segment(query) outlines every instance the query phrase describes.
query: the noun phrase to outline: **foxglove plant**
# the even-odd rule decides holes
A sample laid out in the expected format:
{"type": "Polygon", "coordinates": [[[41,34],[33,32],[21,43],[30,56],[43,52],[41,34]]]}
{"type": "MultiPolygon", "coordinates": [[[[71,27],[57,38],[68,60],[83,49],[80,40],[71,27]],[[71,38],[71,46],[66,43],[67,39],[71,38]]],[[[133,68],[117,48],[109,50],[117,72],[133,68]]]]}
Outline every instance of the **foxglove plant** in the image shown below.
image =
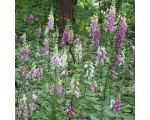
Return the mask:
{"type": "Polygon", "coordinates": [[[44,56],[47,57],[49,53],[49,49],[50,48],[46,47],[44,49],[44,56]]]}
{"type": "Polygon", "coordinates": [[[117,63],[118,65],[121,60],[121,56],[120,55],[116,55],[115,58],[113,68],[114,71],[116,71],[116,69],[117,63]]]}
{"type": "Polygon", "coordinates": [[[26,39],[26,34],[25,33],[21,36],[20,37],[20,38],[23,44],[25,43],[26,39]]]}
{"type": "Polygon", "coordinates": [[[61,65],[63,69],[66,69],[68,65],[67,61],[68,57],[67,52],[65,49],[64,52],[61,58],[61,65]]]}
{"type": "Polygon", "coordinates": [[[51,85],[49,92],[50,92],[50,95],[54,95],[54,90],[56,89],[55,86],[56,85],[51,85]]]}
{"type": "Polygon", "coordinates": [[[48,20],[48,27],[51,32],[54,28],[54,20],[53,13],[51,11],[50,14],[48,18],[49,22],[48,20]]]}
{"type": "Polygon", "coordinates": [[[47,25],[45,29],[44,36],[45,34],[45,39],[43,45],[44,43],[45,48],[44,49],[44,56],[48,57],[46,56],[48,56],[50,51],[50,48],[49,43],[50,45],[49,31],[52,31],[54,28],[54,21],[53,12],[51,11],[49,15],[48,20],[49,20],[47,25]]]}
{"type": "Polygon", "coordinates": [[[117,35],[117,40],[116,49],[114,63],[112,73],[112,80],[116,79],[115,73],[116,71],[116,67],[119,62],[120,62],[121,58],[120,59],[120,54],[122,50],[123,45],[125,37],[127,26],[126,21],[123,19],[120,23],[119,30],[118,28],[117,35]]]}
{"type": "Polygon", "coordinates": [[[56,86],[56,87],[58,94],[63,95],[64,95],[64,88],[62,86],[62,82],[63,81],[59,80],[56,86]]]}
{"type": "Polygon", "coordinates": [[[35,103],[31,103],[30,106],[30,112],[32,116],[32,112],[36,109],[36,104],[35,103]]]}
{"type": "Polygon", "coordinates": [[[115,112],[113,113],[118,113],[121,107],[121,101],[122,100],[118,99],[115,104],[114,107],[113,111],[115,112]]]}
{"type": "Polygon", "coordinates": [[[37,51],[35,55],[38,59],[40,56],[41,56],[39,52],[40,52],[40,50],[38,46],[36,50],[37,50],[37,51]]]}
{"type": "Polygon", "coordinates": [[[18,117],[20,118],[21,117],[24,106],[25,103],[24,102],[21,98],[19,101],[17,112],[18,112],[18,117]]]}
{"type": "Polygon", "coordinates": [[[23,115],[24,120],[28,120],[28,110],[27,106],[24,106],[24,110],[23,115]]]}
{"type": "Polygon", "coordinates": [[[41,28],[40,27],[36,29],[37,32],[36,35],[37,40],[38,42],[41,34],[41,28]]]}
{"type": "Polygon", "coordinates": [[[67,106],[67,108],[64,113],[69,115],[69,117],[75,117],[76,115],[76,111],[74,107],[72,106],[67,106]]]}
{"type": "Polygon", "coordinates": [[[65,30],[62,37],[61,42],[62,47],[65,47],[67,43],[70,39],[70,34],[69,30],[65,29],[65,30]]]}
{"type": "Polygon", "coordinates": [[[115,26],[116,24],[115,20],[116,12],[115,14],[115,9],[111,9],[113,10],[110,10],[108,15],[106,24],[105,31],[108,31],[115,32],[117,27],[115,26]]]}
{"type": "Polygon", "coordinates": [[[100,60],[102,66],[103,64],[104,66],[104,61],[106,60],[106,56],[107,54],[105,48],[106,47],[101,47],[100,49],[100,46],[97,50],[96,55],[96,61],[95,65],[97,66],[100,60]]]}
{"type": "Polygon", "coordinates": [[[100,40],[100,30],[97,28],[98,22],[97,18],[93,19],[92,18],[90,26],[92,38],[91,44],[92,43],[91,45],[94,46],[95,45],[97,49],[99,46],[100,42],[99,38],[100,40]]]}
{"type": "Polygon", "coordinates": [[[54,91],[57,90],[58,94],[63,95],[64,95],[64,88],[62,86],[62,81],[60,80],[59,79],[58,83],[51,85],[51,87],[49,91],[51,95],[54,95],[54,91]]]}
{"type": "Polygon", "coordinates": [[[117,43],[117,47],[116,54],[119,54],[121,51],[124,43],[126,31],[127,29],[127,25],[125,20],[123,19],[120,24],[119,30],[117,32],[117,41],[118,39],[117,43]]]}
{"type": "MultiPolygon", "coordinates": [[[[113,109],[112,111],[118,114],[121,107],[121,103],[122,93],[118,95],[120,95],[120,99],[113,102],[114,98],[110,91],[114,92],[119,85],[119,90],[122,92],[124,88],[124,82],[123,80],[127,78],[123,73],[125,71],[121,71],[121,81],[117,82],[113,82],[111,87],[111,81],[109,81],[110,73],[112,69],[111,79],[114,80],[117,78],[117,65],[125,65],[123,62],[122,52],[123,44],[125,38],[126,26],[123,20],[120,22],[120,26],[116,30],[115,15],[115,10],[110,10],[107,21],[105,29],[108,33],[117,31],[117,35],[116,39],[117,43],[115,52],[107,46],[107,53],[105,47],[100,46],[100,41],[101,33],[98,27],[98,20],[95,18],[91,20],[90,28],[91,32],[91,37],[93,45],[92,50],[88,49],[87,41],[79,41],[79,39],[74,40],[73,31],[66,26],[61,40],[61,44],[63,48],[58,50],[58,36],[57,31],[59,30],[54,30],[54,18],[52,14],[50,14],[45,30],[44,34],[45,36],[43,44],[44,54],[46,60],[40,60],[44,58],[40,56],[40,48],[43,46],[39,46],[39,41],[41,32],[41,28],[38,27],[36,37],[37,41],[37,51],[30,51],[30,49],[24,47],[26,39],[26,35],[22,35],[21,39],[23,43],[23,54],[21,58],[21,67],[17,65],[17,70],[15,70],[20,72],[20,67],[21,69],[21,78],[26,78],[25,80],[19,81],[19,93],[16,89],[18,96],[17,101],[19,104],[17,111],[19,118],[17,119],[22,119],[26,120],[31,119],[35,119],[39,117],[37,114],[38,113],[46,115],[44,119],[50,119],[54,120],[59,119],[67,119],[67,116],[60,116],[63,114],[58,114],[58,108],[63,108],[65,104],[67,107],[64,111],[65,114],[69,116],[69,120],[73,118],[74,119],[82,120],[87,119],[92,119],[92,115],[88,115],[84,112],[90,113],[91,111],[89,108],[94,108],[92,111],[97,113],[93,117],[97,117],[103,120],[108,116],[104,113],[107,109],[105,108],[113,109]],[[23,60],[27,61],[29,52],[32,58],[32,52],[36,57],[35,61],[29,73],[26,71],[31,68],[29,64],[34,60],[32,59],[26,64],[23,60]],[[25,96],[21,101],[20,98],[24,92],[28,96],[28,100],[25,96]],[[83,102],[81,104],[77,110],[74,106],[80,104],[79,102],[83,102]],[[109,60],[108,58],[111,53],[110,51],[114,52],[110,58],[109,60]],[[105,106],[108,99],[110,105],[105,106]],[[114,57],[113,66],[111,61],[113,56],[114,57]],[[44,105],[48,105],[44,111],[43,110],[44,105]],[[42,99],[43,101],[42,107],[40,104],[42,99]],[[39,67],[42,66],[44,69],[44,75],[42,68],[39,67]],[[47,92],[41,95],[41,92],[47,92]],[[39,82],[40,79],[43,78],[43,80],[39,82]],[[92,102],[94,104],[86,104],[92,102]],[[85,59],[82,59],[84,55],[85,59]],[[36,90],[32,89],[36,87],[36,90]],[[73,63],[71,59],[72,59],[73,57],[73,63]],[[99,114],[97,112],[102,112],[99,114]],[[38,109],[35,108],[38,106],[38,109]],[[83,114],[80,112],[83,111],[83,114]],[[93,54],[95,51],[95,55],[93,54]],[[36,112],[32,111],[36,110],[36,112]]],[[[17,76],[17,85],[20,77],[17,76]]],[[[132,49],[134,53],[135,51],[134,45],[132,49]]],[[[135,93],[135,87],[131,92],[135,93]]],[[[76,35],[75,37],[80,37],[80,35],[76,35]]],[[[126,69],[131,72],[133,71],[126,68],[126,69]]],[[[31,45],[35,43],[29,42],[31,45]]],[[[113,34],[109,35],[112,36],[113,34]]]]}
{"type": "MultiPolygon", "coordinates": [[[[119,65],[119,67],[122,62],[124,67],[124,60],[122,59],[124,59],[121,55],[117,55],[116,53],[115,57],[112,70],[112,77],[111,75],[112,80],[114,80],[118,77],[116,77],[116,73],[117,65],[119,65]]],[[[122,52],[122,54],[123,54],[123,53],[122,52]]]]}
{"type": "Polygon", "coordinates": [[[31,75],[33,80],[40,79],[42,76],[42,71],[37,69],[33,69],[32,72],[32,74],[31,75]]]}
{"type": "Polygon", "coordinates": [[[70,83],[71,91],[76,97],[77,98],[79,98],[80,94],[79,91],[80,93],[78,86],[79,86],[79,82],[74,80],[74,78],[73,78],[70,83]]]}
{"type": "Polygon", "coordinates": [[[43,74],[43,69],[41,68],[37,68],[36,70],[36,66],[34,62],[32,65],[33,66],[31,70],[30,75],[32,79],[33,80],[37,80],[41,78],[43,74]]]}
{"type": "Polygon", "coordinates": [[[100,37],[100,31],[98,29],[94,29],[93,31],[92,29],[92,38],[95,39],[99,39],[100,37]]]}
{"type": "Polygon", "coordinates": [[[57,55],[54,55],[51,60],[51,64],[52,64],[54,68],[62,66],[61,65],[61,56],[57,55]]]}
{"type": "Polygon", "coordinates": [[[81,61],[82,57],[82,44],[81,43],[77,43],[75,46],[74,53],[74,55],[76,59],[76,61],[81,61]]]}
{"type": "Polygon", "coordinates": [[[46,58],[49,54],[49,39],[47,38],[46,37],[43,43],[44,47],[45,45],[44,50],[44,55],[46,58]]]}
{"type": "Polygon", "coordinates": [[[94,31],[97,27],[98,23],[98,19],[92,19],[91,22],[90,27],[91,31],[94,31]]]}
{"type": "Polygon", "coordinates": [[[32,15],[31,14],[28,18],[30,23],[31,22],[34,20],[34,16],[32,15]]]}
{"type": "Polygon", "coordinates": [[[22,67],[22,79],[26,78],[25,77],[26,71],[25,73],[25,69],[26,68],[22,67]]]}
{"type": "Polygon", "coordinates": [[[113,100],[112,98],[110,101],[110,108],[113,109],[115,102],[114,98],[113,100]]]}
{"type": "Polygon", "coordinates": [[[23,56],[20,58],[20,61],[24,60],[27,61],[28,59],[29,50],[27,49],[25,49],[24,52],[23,56]]]}
{"type": "Polygon", "coordinates": [[[47,37],[49,32],[49,27],[47,25],[45,29],[44,35],[47,37]]]}
{"type": "Polygon", "coordinates": [[[85,77],[89,79],[92,79],[94,77],[94,73],[95,67],[94,69],[94,64],[90,61],[91,62],[86,62],[84,66],[84,69],[86,69],[86,72],[85,77]]]}
{"type": "Polygon", "coordinates": [[[96,49],[97,48],[98,48],[100,44],[100,40],[95,40],[96,49]]]}
{"type": "Polygon", "coordinates": [[[49,39],[47,38],[46,37],[43,43],[43,44],[45,47],[49,47],[49,39]]]}
{"type": "Polygon", "coordinates": [[[18,116],[19,118],[23,117],[24,120],[28,120],[28,110],[26,101],[27,99],[25,95],[23,95],[23,98],[19,100],[18,109],[18,116]]]}
{"type": "Polygon", "coordinates": [[[95,80],[94,83],[94,84],[92,88],[90,89],[91,93],[95,93],[94,92],[97,87],[97,84],[95,80]]]}

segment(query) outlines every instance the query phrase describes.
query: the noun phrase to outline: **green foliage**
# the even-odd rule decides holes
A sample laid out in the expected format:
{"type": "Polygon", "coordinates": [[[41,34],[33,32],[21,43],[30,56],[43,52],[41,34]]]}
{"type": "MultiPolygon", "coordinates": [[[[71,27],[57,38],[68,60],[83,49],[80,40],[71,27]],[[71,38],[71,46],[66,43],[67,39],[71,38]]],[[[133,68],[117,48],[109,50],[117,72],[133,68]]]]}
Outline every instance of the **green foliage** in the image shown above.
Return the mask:
{"type": "Polygon", "coordinates": [[[134,43],[134,27],[135,23],[134,18],[134,1],[132,0],[77,0],[77,4],[74,3],[73,14],[75,21],[69,21],[70,27],[73,27],[74,36],[65,47],[60,47],[58,51],[54,48],[56,44],[60,45],[58,35],[58,29],[60,18],[60,7],[59,0],[16,0],[16,32],[19,37],[24,33],[26,33],[27,38],[24,46],[19,38],[16,42],[16,56],[15,60],[16,76],[16,108],[17,110],[19,101],[25,94],[27,98],[28,108],[30,108],[30,104],[34,102],[32,97],[33,93],[38,96],[38,100],[35,102],[36,108],[30,116],[29,114],[29,119],[36,120],[65,120],[69,119],[74,120],[78,120],[81,113],[86,120],[134,120],[135,110],[134,96],[132,93],[135,77],[134,65],[130,62],[134,59],[134,54],[131,48],[134,43]],[[115,7],[117,15],[115,20],[119,21],[121,17],[125,17],[128,25],[125,41],[121,55],[122,59],[118,65],[116,71],[117,80],[111,81],[111,75],[114,58],[115,47],[111,43],[112,40],[116,39],[116,33],[107,32],[104,31],[106,23],[107,15],[111,7],[115,7]],[[102,64],[95,65],[97,48],[91,46],[91,33],[90,28],[91,18],[96,15],[100,19],[98,26],[101,32],[100,39],[100,47],[105,46],[107,54],[107,58],[103,66],[102,64]],[[46,37],[44,35],[44,31],[48,21],[48,16],[51,9],[53,12],[55,21],[54,30],[48,34],[50,43],[49,44],[50,52],[48,57],[43,56],[43,51],[44,47],[43,42],[46,37]],[[60,75],[64,69],[61,67],[53,67],[51,61],[53,56],[57,55],[56,50],[61,55],[67,54],[67,69],[68,75],[64,77],[60,76],[60,75]],[[76,62],[74,64],[72,55],[75,55],[76,44],[75,43],[78,38],[80,44],[82,44],[82,60],[77,60],[80,58],[75,58],[76,62]],[[42,76],[38,81],[26,76],[30,75],[35,65],[36,70],[42,68],[43,72],[42,76]],[[21,62],[20,59],[23,53],[22,51],[25,47],[25,45],[29,46],[29,56],[28,61],[21,62]],[[72,118],[67,114],[65,112],[67,106],[74,106],[77,114],[72,118]],[[119,97],[121,100],[121,108],[118,114],[113,113],[113,109],[115,102],[119,97]],[[59,82],[64,89],[64,95],[59,94],[56,89],[51,93],[53,87],[59,86],[59,82]],[[40,27],[43,29],[39,41],[36,40],[36,29],[40,27]],[[25,66],[26,78],[22,79],[22,67],[25,66]],[[94,93],[90,92],[96,80],[98,88],[97,86],[94,93]],[[29,23],[28,19],[29,15],[33,15],[35,18],[33,22],[29,23]],[[37,47],[39,47],[41,56],[38,59],[35,55],[37,52],[37,47]],[[23,90],[23,86],[26,82],[29,86],[26,89],[26,91],[23,90]],[[76,97],[75,92],[79,88],[79,98],[76,97]],[[90,77],[90,71],[94,71],[93,77],[90,77]],[[100,9],[98,4],[94,4],[100,2],[100,9]],[[84,65],[88,65],[87,69],[84,65]],[[72,89],[73,84],[75,87],[72,89]],[[126,64],[126,69],[124,68],[126,64]]]}

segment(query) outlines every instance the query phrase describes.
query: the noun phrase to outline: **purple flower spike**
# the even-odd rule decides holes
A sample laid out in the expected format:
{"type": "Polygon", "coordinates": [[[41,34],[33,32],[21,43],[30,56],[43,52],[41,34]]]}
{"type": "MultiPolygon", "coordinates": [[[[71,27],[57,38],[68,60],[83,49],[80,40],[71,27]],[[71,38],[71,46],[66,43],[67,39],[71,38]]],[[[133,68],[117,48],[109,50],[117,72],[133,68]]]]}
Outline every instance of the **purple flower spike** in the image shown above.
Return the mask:
{"type": "Polygon", "coordinates": [[[25,51],[24,49],[24,54],[23,55],[20,59],[20,61],[25,60],[27,61],[28,59],[28,52],[30,52],[26,49],[25,51]]]}
{"type": "Polygon", "coordinates": [[[115,104],[114,107],[114,111],[113,109],[114,113],[118,113],[120,109],[121,105],[121,101],[122,100],[118,99],[115,104]]]}
{"type": "Polygon", "coordinates": [[[44,49],[44,56],[46,56],[47,57],[49,53],[49,49],[50,48],[46,47],[44,49]]]}
{"type": "Polygon", "coordinates": [[[103,66],[104,64],[104,62],[106,58],[107,53],[106,52],[105,47],[101,47],[100,49],[100,46],[97,50],[96,55],[96,64],[99,60],[103,66]]]}
{"type": "Polygon", "coordinates": [[[20,38],[23,44],[25,43],[26,39],[26,34],[22,34],[24,35],[20,36],[20,38]]]}
{"type": "Polygon", "coordinates": [[[65,114],[67,114],[71,117],[75,117],[76,115],[76,111],[74,107],[72,106],[68,106],[66,110],[65,109],[65,114]]]}
{"type": "Polygon", "coordinates": [[[126,22],[125,21],[124,19],[120,24],[119,31],[117,33],[118,40],[117,45],[117,51],[116,51],[118,55],[121,51],[123,46],[123,45],[125,37],[127,26],[126,22]]]}
{"type": "Polygon", "coordinates": [[[100,31],[97,29],[92,31],[92,35],[93,39],[99,39],[100,37],[100,31]]]}
{"type": "Polygon", "coordinates": [[[51,64],[55,67],[56,67],[60,66],[61,62],[61,58],[58,56],[54,56],[53,58],[52,56],[51,64]]]}
{"type": "Polygon", "coordinates": [[[94,94],[95,89],[93,86],[90,90],[92,94],[93,92],[94,94]]]}
{"type": "Polygon", "coordinates": [[[100,42],[99,38],[100,40],[100,31],[97,27],[98,23],[98,20],[97,19],[93,19],[92,21],[91,19],[90,30],[91,28],[91,33],[92,37],[91,46],[94,46],[95,45],[97,49],[99,46],[100,42]]]}
{"type": "Polygon", "coordinates": [[[115,63],[119,64],[117,63],[119,63],[121,59],[120,56],[115,56],[115,63]]]}
{"type": "Polygon", "coordinates": [[[49,30],[53,30],[54,28],[54,17],[52,15],[49,19],[48,26],[49,30]]]}
{"type": "Polygon", "coordinates": [[[98,49],[100,42],[100,40],[95,40],[96,49],[97,47],[98,49]]]}
{"type": "Polygon", "coordinates": [[[33,80],[40,79],[42,76],[42,72],[38,70],[34,69],[33,68],[31,76],[33,80]]]}
{"type": "Polygon", "coordinates": [[[34,16],[32,15],[31,14],[28,18],[31,23],[34,19],[34,16]]]}
{"type": "Polygon", "coordinates": [[[105,31],[109,31],[108,30],[112,32],[116,31],[115,20],[115,18],[116,14],[114,10],[110,10],[108,16],[106,25],[105,30],[105,31]]]}
{"type": "Polygon", "coordinates": [[[33,110],[37,109],[36,108],[35,102],[34,104],[33,102],[30,106],[30,112],[32,115],[33,110]]]}
{"type": "Polygon", "coordinates": [[[63,36],[61,40],[62,44],[61,42],[63,48],[64,47],[65,47],[70,38],[70,36],[69,31],[65,30],[63,34],[63,36]]]}
{"type": "Polygon", "coordinates": [[[28,120],[28,110],[27,106],[24,106],[24,109],[23,114],[24,120],[28,120]]]}
{"type": "Polygon", "coordinates": [[[91,24],[90,25],[91,31],[94,31],[96,29],[98,22],[96,19],[92,19],[94,20],[91,20],[91,24]]]}
{"type": "Polygon", "coordinates": [[[44,46],[48,46],[49,44],[49,40],[46,38],[43,43],[44,46]]]}

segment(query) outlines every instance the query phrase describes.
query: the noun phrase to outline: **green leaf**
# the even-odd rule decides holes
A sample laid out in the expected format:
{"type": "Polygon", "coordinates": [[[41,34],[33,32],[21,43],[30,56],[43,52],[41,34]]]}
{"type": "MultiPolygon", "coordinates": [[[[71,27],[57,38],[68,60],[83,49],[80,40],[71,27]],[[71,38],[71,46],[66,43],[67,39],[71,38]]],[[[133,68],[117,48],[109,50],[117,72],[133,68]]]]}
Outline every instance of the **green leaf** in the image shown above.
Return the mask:
{"type": "Polygon", "coordinates": [[[98,120],[98,118],[93,115],[90,115],[91,120],[98,120]]]}
{"type": "Polygon", "coordinates": [[[93,105],[95,109],[100,110],[101,110],[101,106],[99,105],[93,105]]]}

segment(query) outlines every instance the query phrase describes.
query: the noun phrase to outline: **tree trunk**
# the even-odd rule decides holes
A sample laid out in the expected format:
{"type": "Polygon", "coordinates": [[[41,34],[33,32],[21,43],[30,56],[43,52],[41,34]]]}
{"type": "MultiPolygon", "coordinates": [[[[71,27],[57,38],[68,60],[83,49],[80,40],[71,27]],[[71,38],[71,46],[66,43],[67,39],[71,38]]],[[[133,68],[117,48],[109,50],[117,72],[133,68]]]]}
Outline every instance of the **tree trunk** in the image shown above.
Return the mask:
{"type": "Polygon", "coordinates": [[[60,0],[60,18],[61,16],[60,20],[59,33],[59,35],[60,39],[64,31],[66,24],[66,20],[64,19],[67,19],[71,21],[73,20],[73,0],[60,0]]]}
{"type": "MultiPolygon", "coordinates": [[[[73,9],[76,5],[77,7],[77,0],[73,0],[74,4],[73,2],[73,9]]],[[[75,23],[75,18],[73,14],[73,18],[71,19],[73,19],[73,23],[75,23]]],[[[73,12],[74,12],[74,11],[73,10],[73,12]]]]}

